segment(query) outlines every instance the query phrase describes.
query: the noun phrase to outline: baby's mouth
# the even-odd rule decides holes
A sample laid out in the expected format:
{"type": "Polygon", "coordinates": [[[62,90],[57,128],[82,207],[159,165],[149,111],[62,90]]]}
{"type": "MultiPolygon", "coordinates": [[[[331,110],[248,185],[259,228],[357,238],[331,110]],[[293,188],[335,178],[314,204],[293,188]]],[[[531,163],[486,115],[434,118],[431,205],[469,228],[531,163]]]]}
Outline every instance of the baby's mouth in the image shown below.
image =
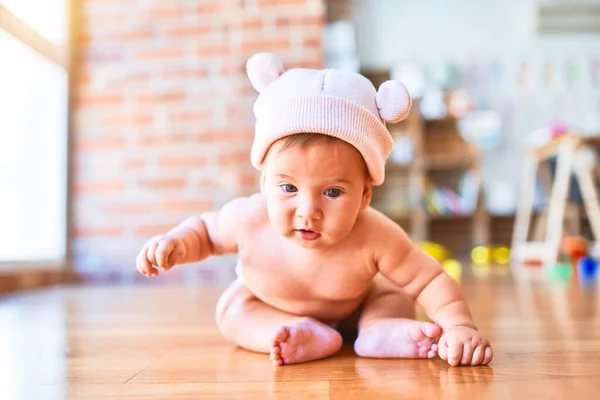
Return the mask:
{"type": "Polygon", "coordinates": [[[303,229],[296,229],[294,232],[297,237],[303,240],[313,240],[317,239],[320,235],[320,234],[311,230],[303,229]]]}

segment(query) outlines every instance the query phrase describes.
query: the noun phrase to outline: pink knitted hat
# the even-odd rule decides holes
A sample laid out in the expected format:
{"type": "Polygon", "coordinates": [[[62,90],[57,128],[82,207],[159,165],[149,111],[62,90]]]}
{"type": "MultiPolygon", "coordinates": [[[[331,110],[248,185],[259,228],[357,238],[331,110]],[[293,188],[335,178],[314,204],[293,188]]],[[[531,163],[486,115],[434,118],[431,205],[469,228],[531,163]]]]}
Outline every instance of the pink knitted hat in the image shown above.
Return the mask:
{"type": "Polygon", "coordinates": [[[318,70],[314,69],[295,68],[284,71],[283,63],[276,55],[268,53],[259,53],[251,57],[247,63],[247,74],[253,86],[259,93],[253,109],[256,120],[255,137],[251,152],[251,164],[258,169],[262,168],[265,155],[271,144],[282,137],[298,133],[318,133],[333,136],[343,140],[357,148],[364,158],[374,186],[384,182],[385,162],[393,147],[393,141],[386,127],[385,122],[399,122],[407,116],[411,105],[411,99],[405,87],[397,81],[386,81],[376,90],[372,83],[362,75],[349,71],[333,69],[318,70]]]}

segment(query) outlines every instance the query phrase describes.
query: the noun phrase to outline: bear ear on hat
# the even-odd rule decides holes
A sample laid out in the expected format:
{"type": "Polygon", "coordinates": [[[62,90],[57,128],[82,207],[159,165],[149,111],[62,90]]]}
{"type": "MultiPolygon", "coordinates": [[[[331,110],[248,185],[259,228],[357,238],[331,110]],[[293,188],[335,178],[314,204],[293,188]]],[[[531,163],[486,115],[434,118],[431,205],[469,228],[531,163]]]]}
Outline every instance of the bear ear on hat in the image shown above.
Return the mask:
{"type": "Polygon", "coordinates": [[[259,93],[267,86],[281,75],[284,71],[284,66],[282,61],[277,55],[270,53],[258,53],[254,55],[247,61],[246,66],[247,74],[252,85],[259,93]]]}
{"type": "Polygon", "coordinates": [[[379,89],[377,91],[375,101],[381,118],[386,122],[393,123],[401,121],[407,117],[411,107],[411,98],[405,86],[400,82],[393,80],[388,80],[380,85],[379,89]]]}

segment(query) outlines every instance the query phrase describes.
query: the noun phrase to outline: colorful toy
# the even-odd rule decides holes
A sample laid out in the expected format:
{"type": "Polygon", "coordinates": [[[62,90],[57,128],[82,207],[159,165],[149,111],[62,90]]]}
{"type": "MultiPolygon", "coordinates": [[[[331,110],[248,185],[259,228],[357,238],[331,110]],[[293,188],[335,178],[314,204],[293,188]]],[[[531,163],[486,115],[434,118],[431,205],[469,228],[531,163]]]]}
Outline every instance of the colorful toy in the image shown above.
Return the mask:
{"type": "Polygon", "coordinates": [[[584,256],[579,259],[577,264],[578,274],[580,278],[585,279],[595,279],[597,276],[597,261],[593,258],[588,256],[584,256]]]}
{"type": "Polygon", "coordinates": [[[460,283],[462,275],[462,267],[459,261],[458,261],[454,259],[449,259],[442,262],[442,266],[447,274],[451,277],[457,282],[460,283]]]}
{"type": "Polygon", "coordinates": [[[579,259],[588,255],[589,248],[587,240],[585,238],[576,236],[567,236],[562,239],[560,248],[560,252],[567,257],[573,263],[577,263],[579,259]]]}
{"type": "Polygon", "coordinates": [[[439,244],[433,242],[425,241],[420,241],[419,244],[420,248],[432,257],[437,261],[441,263],[445,261],[449,257],[450,253],[447,248],[439,244]]]}
{"type": "Polygon", "coordinates": [[[557,262],[549,266],[548,270],[548,276],[552,279],[563,281],[571,281],[573,274],[573,269],[569,262],[557,262]]]}
{"type": "Polygon", "coordinates": [[[506,265],[509,263],[510,259],[510,251],[508,247],[502,246],[495,248],[492,251],[492,260],[497,264],[502,265],[506,265]]]}
{"type": "Polygon", "coordinates": [[[491,257],[491,253],[489,247],[485,246],[478,246],[471,250],[471,259],[475,265],[488,264],[490,261],[491,257]]]}

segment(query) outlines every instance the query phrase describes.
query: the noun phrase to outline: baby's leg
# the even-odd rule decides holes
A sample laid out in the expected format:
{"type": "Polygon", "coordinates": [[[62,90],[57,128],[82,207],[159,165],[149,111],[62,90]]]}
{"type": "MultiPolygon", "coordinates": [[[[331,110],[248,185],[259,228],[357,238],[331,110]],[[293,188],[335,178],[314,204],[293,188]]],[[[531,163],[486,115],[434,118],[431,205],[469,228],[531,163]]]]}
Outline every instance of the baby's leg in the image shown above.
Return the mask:
{"type": "Polygon", "coordinates": [[[298,316],[286,313],[267,305],[256,297],[240,282],[236,280],[222,295],[217,305],[216,316],[218,326],[223,335],[243,348],[253,351],[265,353],[270,353],[271,360],[277,365],[299,363],[319,359],[332,355],[340,349],[342,344],[341,335],[334,329],[312,318],[298,316]]]}
{"type": "Polygon", "coordinates": [[[359,356],[377,358],[433,358],[437,355],[438,346],[435,342],[443,332],[439,326],[431,323],[415,320],[415,305],[401,290],[382,276],[377,276],[370,292],[363,306],[364,308],[359,318],[358,325],[358,336],[354,344],[355,351],[359,356]]]}

